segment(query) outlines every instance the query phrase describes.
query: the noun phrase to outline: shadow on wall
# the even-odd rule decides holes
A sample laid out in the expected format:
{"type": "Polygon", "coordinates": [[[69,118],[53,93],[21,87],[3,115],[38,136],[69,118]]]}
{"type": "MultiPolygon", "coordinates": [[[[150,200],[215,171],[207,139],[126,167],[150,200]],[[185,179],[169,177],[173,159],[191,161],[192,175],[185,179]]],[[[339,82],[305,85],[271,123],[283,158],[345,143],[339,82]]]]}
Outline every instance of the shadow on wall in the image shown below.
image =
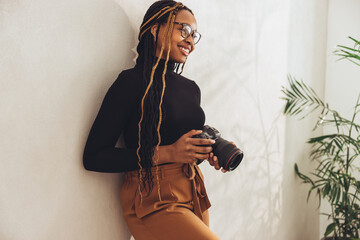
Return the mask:
{"type": "Polygon", "coordinates": [[[86,171],[82,165],[82,153],[91,126],[99,109],[105,93],[121,71],[134,65],[133,61],[135,54],[131,49],[136,46],[135,31],[131,26],[128,16],[120,6],[112,1],[82,0],[49,1],[45,0],[33,1],[3,1],[0,10],[0,50],[2,54],[0,61],[0,72],[1,96],[8,101],[0,101],[0,108],[5,119],[0,117],[0,130],[2,137],[0,141],[0,156],[2,167],[0,171],[0,204],[1,208],[0,225],[0,239],[28,240],[63,239],[131,239],[122,215],[120,201],[121,174],[109,174],[86,171]]]}

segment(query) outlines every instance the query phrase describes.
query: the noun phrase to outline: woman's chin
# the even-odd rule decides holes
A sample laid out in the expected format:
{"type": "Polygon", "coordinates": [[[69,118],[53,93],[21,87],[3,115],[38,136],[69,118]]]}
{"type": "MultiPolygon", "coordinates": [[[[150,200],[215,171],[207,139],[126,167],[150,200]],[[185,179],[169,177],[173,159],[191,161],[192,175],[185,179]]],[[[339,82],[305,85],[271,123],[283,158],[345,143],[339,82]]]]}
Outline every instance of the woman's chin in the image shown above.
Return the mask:
{"type": "Polygon", "coordinates": [[[187,58],[185,57],[175,57],[177,58],[173,58],[172,60],[177,63],[185,63],[187,58]]]}

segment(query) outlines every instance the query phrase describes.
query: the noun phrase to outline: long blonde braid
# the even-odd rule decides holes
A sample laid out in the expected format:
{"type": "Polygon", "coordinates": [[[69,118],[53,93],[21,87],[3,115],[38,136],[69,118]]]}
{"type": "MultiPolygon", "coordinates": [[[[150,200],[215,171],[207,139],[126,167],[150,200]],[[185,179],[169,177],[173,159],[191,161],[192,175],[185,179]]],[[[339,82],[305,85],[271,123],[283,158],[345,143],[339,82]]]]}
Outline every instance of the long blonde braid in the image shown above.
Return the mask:
{"type": "MultiPolygon", "coordinates": [[[[158,109],[159,109],[159,120],[157,126],[158,142],[155,148],[155,151],[158,151],[161,140],[160,129],[162,118],[162,105],[165,88],[165,76],[169,59],[170,48],[172,32],[175,18],[177,12],[180,7],[185,7],[182,3],[178,2],[172,7],[166,6],[154,15],[147,21],[141,26],[140,30],[139,39],[141,39],[147,30],[148,31],[152,25],[146,26],[153,20],[159,19],[162,16],[167,13],[169,13],[168,19],[166,25],[165,32],[159,56],[155,64],[152,68],[149,82],[141,101],[141,117],[138,126],[139,131],[138,134],[139,139],[138,142],[138,147],[136,152],[138,157],[139,173],[139,183],[140,205],[142,202],[142,198],[141,185],[143,181],[142,173],[143,169],[141,163],[141,158],[139,153],[141,146],[141,124],[143,120],[144,114],[144,105],[145,99],[153,83],[154,74],[164,50],[165,46],[164,46],[167,42],[167,47],[166,58],[164,68],[162,75],[162,89],[160,101],[158,109]]],[[[158,156],[155,158],[156,170],[156,174],[158,189],[158,196],[160,201],[162,201],[161,196],[159,180],[158,166],[159,154],[155,154],[158,156]]],[[[160,28],[160,24],[158,27],[160,28]]]]}

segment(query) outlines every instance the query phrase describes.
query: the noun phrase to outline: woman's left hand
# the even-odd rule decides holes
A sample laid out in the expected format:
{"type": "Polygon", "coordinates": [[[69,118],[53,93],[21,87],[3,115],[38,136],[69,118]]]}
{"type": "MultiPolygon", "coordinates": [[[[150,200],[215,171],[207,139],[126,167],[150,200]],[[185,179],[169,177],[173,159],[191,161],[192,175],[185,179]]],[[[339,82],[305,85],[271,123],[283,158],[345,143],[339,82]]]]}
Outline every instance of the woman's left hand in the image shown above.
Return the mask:
{"type": "MultiPolygon", "coordinates": [[[[210,165],[213,166],[214,166],[215,169],[218,170],[221,168],[219,164],[217,156],[216,157],[212,151],[209,155],[210,155],[209,159],[208,160],[210,165]]],[[[221,170],[224,174],[225,173],[228,171],[222,168],[221,170]]],[[[231,141],[228,141],[231,143],[236,147],[235,143],[231,141]]]]}
{"type": "MultiPolygon", "coordinates": [[[[219,162],[217,156],[216,157],[212,151],[209,155],[210,155],[209,159],[206,160],[208,160],[210,165],[213,166],[214,166],[215,169],[218,170],[221,168],[219,164],[219,162]]],[[[222,168],[221,170],[223,173],[227,172],[226,170],[222,168]]]]}

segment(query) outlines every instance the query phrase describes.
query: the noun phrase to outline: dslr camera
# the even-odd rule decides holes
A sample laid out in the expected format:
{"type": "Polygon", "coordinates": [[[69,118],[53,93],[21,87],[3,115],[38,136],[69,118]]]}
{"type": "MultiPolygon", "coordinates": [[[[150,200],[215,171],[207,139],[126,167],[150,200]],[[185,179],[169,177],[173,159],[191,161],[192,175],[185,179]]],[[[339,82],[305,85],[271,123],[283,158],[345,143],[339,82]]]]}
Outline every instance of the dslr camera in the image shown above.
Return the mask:
{"type": "MultiPolygon", "coordinates": [[[[217,156],[219,163],[220,167],[228,171],[232,171],[239,165],[243,158],[243,152],[233,144],[226,140],[222,138],[218,130],[211,126],[205,125],[202,130],[203,132],[200,134],[192,136],[195,138],[199,138],[212,139],[216,142],[212,145],[214,155],[217,156]]],[[[202,160],[198,159],[199,164],[202,160]]]]}

